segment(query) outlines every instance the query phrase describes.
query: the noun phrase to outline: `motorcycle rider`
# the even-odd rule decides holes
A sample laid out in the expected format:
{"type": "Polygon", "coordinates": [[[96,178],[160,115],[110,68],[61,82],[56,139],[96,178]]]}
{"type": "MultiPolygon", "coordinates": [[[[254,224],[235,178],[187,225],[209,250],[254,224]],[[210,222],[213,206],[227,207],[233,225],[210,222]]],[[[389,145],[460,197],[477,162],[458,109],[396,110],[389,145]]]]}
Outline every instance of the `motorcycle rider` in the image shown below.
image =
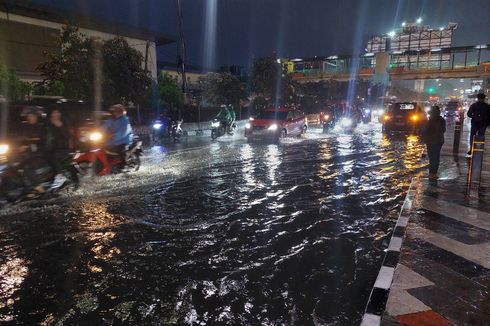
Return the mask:
{"type": "Polygon", "coordinates": [[[41,160],[45,161],[46,155],[45,147],[46,137],[46,129],[44,125],[39,122],[39,118],[40,112],[35,108],[28,108],[25,113],[26,117],[26,122],[22,128],[22,137],[20,150],[24,158],[22,161],[21,165],[24,171],[24,181],[30,192],[27,196],[28,198],[32,198],[44,192],[44,188],[41,186],[35,171],[41,160]]]}
{"type": "Polygon", "coordinates": [[[224,126],[225,130],[228,130],[230,125],[230,122],[232,118],[229,110],[227,106],[226,105],[222,105],[220,110],[217,116],[216,117],[217,120],[224,126]]]}
{"type": "Polygon", "coordinates": [[[235,107],[231,104],[228,105],[228,109],[230,116],[230,121],[228,129],[228,132],[231,133],[234,122],[235,124],[236,118],[236,114],[234,108],[235,107]]]}
{"type": "Polygon", "coordinates": [[[69,128],[65,121],[63,120],[61,111],[56,107],[52,109],[47,129],[47,151],[50,162],[56,174],[53,183],[56,186],[61,186],[67,179],[61,174],[63,161],[69,156],[73,146],[73,142],[69,128]]]}
{"type": "Polygon", "coordinates": [[[103,123],[102,128],[108,137],[106,144],[109,150],[118,154],[121,159],[121,164],[120,168],[123,169],[126,163],[126,152],[132,141],[133,134],[130,122],[127,116],[126,108],[121,104],[117,104],[110,107],[109,111],[112,117],[103,123]]]}

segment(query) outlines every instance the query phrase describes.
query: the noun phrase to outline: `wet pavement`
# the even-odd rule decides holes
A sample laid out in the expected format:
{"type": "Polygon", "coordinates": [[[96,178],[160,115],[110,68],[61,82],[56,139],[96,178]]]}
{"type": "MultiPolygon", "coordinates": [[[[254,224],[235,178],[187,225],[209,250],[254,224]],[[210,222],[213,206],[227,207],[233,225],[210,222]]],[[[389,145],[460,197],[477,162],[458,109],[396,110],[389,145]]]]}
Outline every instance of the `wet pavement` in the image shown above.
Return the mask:
{"type": "Polygon", "coordinates": [[[412,176],[426,170],[426,163],[421,158],[423,147],[414,136],[384,137],[378,125],[360,126],[353,134],[312,132],[302,139],[287,139],[278,145],[248,144],[241,137],[223,138],[216,142],[188,138],[180,144],[150,148],[146,151],[142,168],[138,173],[85,180],[81,190],[45,201],[32,201],[4,209],[0,214],[0,324],[82,325],[119,324],[135,325],[210,324],[318,325],[327,324],[350,325],[359,323],[412,176]]]}

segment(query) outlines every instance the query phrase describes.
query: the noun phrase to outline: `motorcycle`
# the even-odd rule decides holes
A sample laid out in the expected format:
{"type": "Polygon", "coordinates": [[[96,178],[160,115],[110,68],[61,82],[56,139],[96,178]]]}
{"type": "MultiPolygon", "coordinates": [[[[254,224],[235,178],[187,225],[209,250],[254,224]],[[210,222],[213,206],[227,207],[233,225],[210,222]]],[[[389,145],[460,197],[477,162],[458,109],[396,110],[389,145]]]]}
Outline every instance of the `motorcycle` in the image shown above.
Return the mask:
{"type": "Polygon", "coordinates": [[[178,142],[178,141],[183,134],[182,126],[183,120],[175,120],[177,121],[172,121],[171,128],[171,136],[174,142],[178,142]]]}
{"type": "Polygon", "coordinates": [[[214,140],[226,134],[226,133],[229,135],[233,135],[236,127],[236,123],[233,122],[227,131],[227,127],[224,123],[217,119],[214,119],[211,123],[211,136],[212,140],[214,140]]]}
{"type": "Polygon", "coordinates": [[[364,124],[367,124],[371,122],[372,118],[371,110],[368,108],[364,108],[362,111],[362,115],[361,119],[364,124]]]}
{"type": "Polygon", "coordinates": [[[62,163],[62,174],[65,179],[61,182],[55,180],[56,172],[46,159],[40,155],[33,155],[35,152],[30,145],[27,149],[20,147],[18,153],[10,152],[10,146],[5,144],[0,144],[0,197],[3,201],[12,202],[20,201],[27,198],[32,199],[53,194],[68,186],[78,187],[79,183],[78,172],[70,154],[62,163]],[[41,187],[42,191],[30,192],[35,188],[41,187]]]}
{"type": "Polygon", "coordinates": [[[103,134],[97,131],[91,133],[89,137],[90,141],[95,145],[94,148],[86,152],[75,154],[74,161],[78,170],[85,175],[91,174],[92,171],[94,175],[103,176],[112,173],[117,173],[127,171],[138,171],[141,165],[142,143],[137,136],[134,137],[132,143],[128,147],[124,154],[126,156],[126,160],[123,171],[121,153],[112,152],[109,148],[104,147],[102,142],[103,134]]]}
{"type": "Polygon", "coordinates": [[[333,115],[330,113],[321,113],[320,116],[320,121],[323,129],[323,133],[327,133],[330,129],[334,127],[335,123],[333,115]]]}

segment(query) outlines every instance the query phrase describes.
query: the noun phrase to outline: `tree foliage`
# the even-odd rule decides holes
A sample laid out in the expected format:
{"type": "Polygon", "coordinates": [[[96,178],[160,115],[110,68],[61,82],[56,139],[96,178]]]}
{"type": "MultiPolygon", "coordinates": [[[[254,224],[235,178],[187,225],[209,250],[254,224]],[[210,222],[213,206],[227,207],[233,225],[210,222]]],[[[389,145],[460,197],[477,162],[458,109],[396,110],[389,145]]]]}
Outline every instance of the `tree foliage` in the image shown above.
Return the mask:
{"type": "Polygon", "coordinates": [[[184,96],[182,90],[179,86],[176,80],[168,73],[164,73],[158,77],[158,82],[159,98],[161,103],[168,108],[179,109],[183,107],[184,101],[184,96]]]}
{"type": "Polygon", "coordinates": [[[296,86],[292,79],[287,74],[282,71],[282,66],[277,61],[276,57],[268,57],[254,60],[252,67],[251,80],[252,90],[257,96],[266,100],[271,105],[281,105],[296,103],[298,100],[296,96],[296,86]]]}
{"type": "Polygon", "coordinates": [[[210,73],[205,76],[200,78],[200,81],[202,89],[202,96],[205,101],[212,105],[217,106],[224,104],[226,105],[231,104],[238,108],[240,104],[240,100],[246,100],[245,84],[241,82],[238,78],[228,73],[210,73]]]}
{"type": "Polygon", "coordinates": [[[92,40],[79,33],[78,28],[71,26],[65,26],[57,39],[57,46],[60,50],[59,52],[46,52],[46,61],[40,64],[38,69],[44,77],[43,85],[47,93],[54,93],[54,90],[60,90],[59,85],[64,85],[60,88],[64,93],[52,95],[62,95],[69,98],[88,100],[93,99],[94,79],[93,59],[94,57],[92,40]]]}
{"type": "Polygon", "coordinates": [[[29,94],[30,90],[30,85],[27,83],[20,80],[17,76],[14,70],[7,68],[4,64],[0,62],[0,95],[9,101],[14,102],[22,99],[29,94]]]}
{"type": "Polygon", "coordinates": [[[141,53],[130,46],[124,38],[119,37],[103,42],[102,50],[103,68],[103,93],[104,101],[109,103],[122,102],[126,102],[140,103],[143,99],[152,81],[147,71],[142,68],[143,57],[141,53]]]}
{"type": "Polygon", "coordinates": [[[60,51],[53,53],[46,53],[46,61],[37,66],[44,79],[43,83],[35,88],[41,93],[64,96],[68,98],[79,99],[90,101],[94,100],[96,69],[101,69],[101,83],[103,100],[108,103],[123,102],[130,102],[137,103],[141,102],[151,84],[149,73],[142,68],[142,54],[130,46],[124,38],[118,37],[106,41],[102,41],[90,38],[79,32],[78,27],[64,26],[58,38],[57,45],[60,51]]]}

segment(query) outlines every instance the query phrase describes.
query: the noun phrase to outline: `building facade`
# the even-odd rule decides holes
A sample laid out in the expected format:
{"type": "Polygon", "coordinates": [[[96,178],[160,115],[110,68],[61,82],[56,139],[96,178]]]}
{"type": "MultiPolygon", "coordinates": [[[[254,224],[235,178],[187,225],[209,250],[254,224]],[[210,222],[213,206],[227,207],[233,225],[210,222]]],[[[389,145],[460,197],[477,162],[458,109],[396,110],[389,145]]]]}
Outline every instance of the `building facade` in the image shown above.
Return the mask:
{"type": "Polygon", "coordinates": [[[64,25],[73,25],[79,27],[80,32],[90,37],[106,40],[119,36],[124,37],[130,46],[142,53],[144,60],[141,66],[146,66],[154,80],[157,76],[157,46],[173,43],[175,38],[141,28],[117,24],[110,24],[105,22],[97,21],[92,18],[62,11],[48,7],[35,6],[31,4],[19,4],[15,1],[6,1],[0,0],[0,60],[8,66],[16,71],[20,79],[27,81],[38,81],[42,79],[36,68],[45,58],[45,53],[58,51],[56,40],[61,30],[64,25]]]}

